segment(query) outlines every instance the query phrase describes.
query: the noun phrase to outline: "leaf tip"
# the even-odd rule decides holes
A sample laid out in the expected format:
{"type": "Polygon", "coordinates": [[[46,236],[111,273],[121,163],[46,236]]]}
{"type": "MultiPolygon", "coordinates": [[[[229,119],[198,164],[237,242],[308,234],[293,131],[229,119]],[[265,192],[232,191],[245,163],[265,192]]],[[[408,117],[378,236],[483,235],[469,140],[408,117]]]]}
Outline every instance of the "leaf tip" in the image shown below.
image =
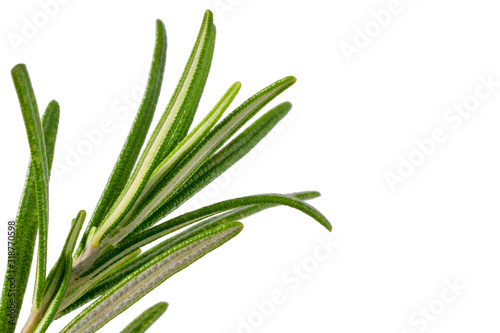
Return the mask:
{"type": "Polygon", "coordinates": [[[321,196],[321,193],[317,191],[310,191],[310,195],[311,199],[316,198],[321,196]]]}
{"type": "Polygon", "coordinates": [[[292,108],[292,103],[288,102],[290,101],[286,101],[284,102],[280,104],[279,103],[280,108],[287,112],[288,113],[292,108]]]}
{"type": "Polygon", "coordinates": [[[85,219],[86,215],[86,211],[84,210],[80,210],[77,216],[77,219],[85,219]]]}
{"type": "Polygon", "coordinates": [[[288,76],[283,79],[290,82],[290,84],[294,84],[297,80],[296,77],[292,76],[288,76]]]}
{"type": "Polygon", "coordinates": [[[157,306],[156,304],[158,310],[163,313],[164,312],[167,310],[169,304],[166,302],[159,302],[158,304],[157,302],[157,306]]]}
{"type": "Polygon", "coordinates": [[[156,22],[156,28],[158,31],[162,31],[165,30],[165,26],[162,20],[161,19],[157,19],[156,22]]]}
{"type": "Polygon", "coordinates": [[[21,63],[16,65],[11,69],[11,73],[13,74],[17,72],[24,71],[28,70],[27,69],[25,64],[21,63]]]}
{"type": "Polygon", "coordinates": [[[232,221],[234,222],[230,222],[223,224],[224,228],[224,229],[228,230],[229,229],[234,230],[230,233],[234,236],[233,237],[240,233],[243,230],[244,226],[241,222],[237,221],[232,221]]]}
{"type": "Polygon", "coordinates": [[[211,10],[207,9],[204,14],[204,18],[205,20],[209,20],[212,21],[213,19],[213,14],[211,10]]]}
{"type": "Polygon", "coordinates": [[[282,91],[287,89],[294,84],[298,80],[293,76],[287,76],[280,80],[279,80],[273,84],[278,86],[281,87],[282,91]]]}
{"type": "Polygon", "coordinates": [[[55,100],[51,100],[48,105],[48,107],[51,107],[59,109],[60,107],[59,103],[55,100]]]}
{"type": "Polygon", "coordinates": [[[230,89],[234,91],[236,92],[234,93],[238,93],[240,90],[242,85],[240,81],[238,81],[236,82],[232,85],[230,89]]]}
{"type": "Polygon", "coordinates": [[[333,228],[330,222],[327,221],[325,224],[325,228],[330,232],[334,231],[333,230],[333,228]]]}

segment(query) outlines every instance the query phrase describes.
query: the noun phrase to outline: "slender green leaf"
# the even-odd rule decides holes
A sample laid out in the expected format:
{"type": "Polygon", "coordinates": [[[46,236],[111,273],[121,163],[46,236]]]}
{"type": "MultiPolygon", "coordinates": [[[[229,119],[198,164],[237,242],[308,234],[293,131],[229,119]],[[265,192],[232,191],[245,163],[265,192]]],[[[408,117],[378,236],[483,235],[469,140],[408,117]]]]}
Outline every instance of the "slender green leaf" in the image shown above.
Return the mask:
{"type": "Polygon", "coordinates": [[[170,140],[175,130],[174,123],[177,124],[179,114],[189,103],[196,85],[196,81],[199,76],[202,69],[204,60],[209,50],[209,45],[212,39],[213,23],[213,14],[207,10],[197,40],[180,81],[169,104],[151,137],[129,181],[117,200],[94,235],[91,244],[93,248],[98,247],[103,236],[113,229],[116,224],[119,223],[132,206],[146,184],[149,177],[156,167],[161,161],[163,156],[168,153],[169,149],[175,148],[169,145],[170,140]]]}
{"type": "MultiPolygon", "coordinates": [[[[73,296],[61,308],[60,316],[64,315],[78,308],[84,304],[94,299],[115,285],[133,271],[161,253],[186,240],[192,237],[198,233],[209,229],[224,223],[237,221],[261,211],[278,205],[280,204],[256,204],[230,210],[226,213],[219,214],[210,218],[204,220],[198,224],[202,227],[195,226],[178,234],[171,238],[165,240],[142,254],[139,258],[132,254],[142,246],[154,241],[180,228],[172,226],[172,221],[168,221],[156,227],[152,230],[129,236],[121,242],[117,248],[106,254],[95,263],[81,278],[84,279],[88,276],[100,275],[94,279],[100,281],[88,289],[84,293],[80,292],[80,297],[76,300],[73,296]],[[115,268],[106,269],[107,274],[100,274],[104,267],[110,266],[115,268]],[[130,257],[135,260],[125,260],[130,257]],[[116,265],[117,261],[123,264],[116,265]]],[[[319,192],[302,192],[294,193],[287,195],[302,200],[307,200],[319,197],[319,192]]],[[[189,223],[183,223],[184,226],[197,222],[200,219],[196,218],[189,223]]],[[[178,218],[173,219],[178,222],[183,222],[178,218]]]]}
{"type": "MultiPolygon", "coordinates": [[[[185,226],[196,222],[208,217],[236,208],[244,207],[252,205],[265,204],[282,205],[297,209],[313,218],[331,232],[331,225],[324,215],[310,205],[294,197],[278,194],[266,194],[264,195],[256,195],[227,200],[201,208],[172,219],[157,226],[146,230],[138,234],[127,238],[125,243],[117,248],[122,251],[147,244],[185,226]]],[[[119,254],[119,250],[114,250],[119,254]]]]}
{"type": "Polygon", "coordinates": [[[164,302],[161,302],[154,305],[146,310],[139,316],[135,319],[126,327],[119,333],[143,333],[147,331],[165,312],[167,310],[168,304],[164,302]]]}
{"type": "Polygon", "coordinates": [[[47,156],[43,130],[34,93],[26,66],[23,64],[18,64],[11,71],[12,76],[20,104],[27,133],[31,154],[31,162],[35,180],[36,196],[38,216],[38,236],[37,275],[35,286],[34,300],[36,305],[39,306],[43,292],[46,276],[47,239],[48,221],[48,179],[49,177],[47,156]]]}
{"type": "MultiPolygon", "coordinates": [[[[28,170],[24,190],[21,199],[16,221],[16,226],[14,246],[16,262],[8,262],[5,278],[0,306],[0,331],[8,333],[14,332],[23,300],[30,272],[38,227],[38,221],[35,184],[34,175],[31,161],[28,170]]],[[[49,170],[49,175],[52,166],[55,142],[58,128],[60,110],[57,102],[52,100],[47,107],[42,119],[42,123],[46,147],[47,158],[49,170]]]]}
{"type": "Polygon", "coordinates": [[[215,26],[212,26],[212,33],[207,48],[200,71],[195,80],[193,88],[188,102],[180,110],[170,129],[172,133],[167,135],[170,136],[168,144],[165,148],[160,151],[161,154],[160,161],[164,159],[181,142],[188,132],[193,120],[203,93],[204,89],[210,70],[215,46],[216,32],[215,26]]]}
{"type": "Polygon", "coordinates": [[[63,329],[60,333],[75,333],[80,332],[93,333],[117,315],[125,310],[168,278],[237,235],[242,230],[242,224],[234,222],[222,225],[195,236],[156,257],[125,278],[88,307],[63,329]]]}
{"type": "MultiPolygon", "coordinates": [[[[266,209],[272,208],[280,205],[279,204],[273,203],[269,203],[265,204],[257,204],[233,209],[224,213],[208,218],[203,220],[199,225],[210,225],[214,223],[225,223],[229,222],[238,221],[262,211],[266,209]]],[[[303,192],[299,192],[295,193],[287,194],[287,196],[296,198],[303,201],[306,200],[310,200],[319,197],[321,193],[314,191],[307,191],[303,192]]]]}
{"type": "Polygon", "coordinates": [[[154,115],[161,89],[165,67],[166,58],[167,40],[165,28],[163,22],[157,19],[156,26],[156,39],[152,62],[145,92],[137,114],[133,124],[109,179],[83,236],[76,255],[80,254],[84,247],[89,233],[92,228],[98,226],[116,200],[126,184],[139,155],[154,115]]]}

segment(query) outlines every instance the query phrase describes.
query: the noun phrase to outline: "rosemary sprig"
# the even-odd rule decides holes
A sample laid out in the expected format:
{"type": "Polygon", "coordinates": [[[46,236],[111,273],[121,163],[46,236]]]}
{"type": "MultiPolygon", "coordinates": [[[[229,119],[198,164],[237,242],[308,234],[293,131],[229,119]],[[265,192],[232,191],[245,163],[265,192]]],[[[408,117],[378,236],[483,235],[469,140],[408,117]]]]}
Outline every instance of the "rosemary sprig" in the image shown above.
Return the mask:
{"type": "MultiPolygon", "coordinates": [[[[147,87],[137,115],[102,194],[84,232],[80,235],[86,216],[85,211],[80,211],[74,220],[59,259],[46,276],[48,212],[48,185],[59,116],[59,105],[51,101],[41,121],[26,66],[18,65],[11,70],[26,128],[31,154],[31,162],[18,216],[19,233],[23,236],[19,243],[19,266],[16,272],[16,304],[21,305],[28,278],[37,231],[39,240],[36,281],[31,313],[22,333],[45,332],[53,321],[95,299],[66,326],[62,332],[95,332],[164,281],[237,235],[243,228],[240,220],[263,210],[280,205],[294,208],[310,216],[331,232],[331,223],[318,210],[304,201],[318,197],[320,193],[312,191],[287,194],[260,194],[222,201],[172,218],[168,216],[249,152],[287,115],[292,105],[286,101],[272,108],[236,135],[265,106],[295,83],[296,78],[289,76],[275,82],[253,95],[223,118],[241,88],[240,82],[234,83],[199,124],[191,128],[209,73],[215,45],[216,31],[211,11],[207,11],[181,78],[161,118],[143,149],[158,101],[165,67],[167,42],[165,28],[161,21],[156,21],[156,40],[147,87]],[[153,245],[143,253],[143,247],[153,245]]],[[[9,281],[7,275],[0,305],[0,329],[4,332],[14,332],[20,309],[10,310],[9,281]]],[[[163,314],[168,304],[160,302],[131,322],[122,332],[144,332],[163,314]]]]}

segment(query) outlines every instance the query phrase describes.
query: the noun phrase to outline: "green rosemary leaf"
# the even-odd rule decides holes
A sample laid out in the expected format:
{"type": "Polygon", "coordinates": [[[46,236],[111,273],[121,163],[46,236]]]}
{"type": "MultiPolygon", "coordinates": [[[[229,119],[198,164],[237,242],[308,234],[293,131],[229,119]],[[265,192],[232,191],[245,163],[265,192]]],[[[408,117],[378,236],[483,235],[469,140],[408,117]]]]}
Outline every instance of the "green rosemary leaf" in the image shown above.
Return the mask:
{"type": "MultiPolygon", "coordinates": [[[[183,119],[183,114],[186,114],[187,109],[192,106],[201,95],[198,96],[200,87],[202,91],[211,65],[215,42],[215,27],[213,23],[213,15],[210,11],[206,11],[197,38],[178,84],[160,121],[152,136],[162,141],[157,150],[155,158],[152,162],[153,170],[170,152],[182,138],[176,135],[177,132],[189,118],[183,119]]],[[[197,110],[190,110],[193,112],[197,110]]]]}
{"type": "Polygon", "coordinates": [[[148,228],[156,223],[174,210],[224,172],[238,161],[244,156],[264,138],[276,125],[280,120],[284,118],[291,108],[290,102],[284,102],[275,107],[262,116],[224,147],[200,166],[198,170],[190,178],[178,191],[173,198],[165,203],[152,214],[142,222],[136,230],[143,230],[148,228]]]}
{"type": "Polygon", "coordinates": [[[167,310],[168,304],[164,302],[161,302],[154,305],[146,310],[129,324],[126,328],[119,333],[143,333],[147,331],[165,312],[167,310]]]}
{"type": "MultiPolygon", "coordinates": [[[[247,217],[261,211],[261,210],[279,205],[287,205],[283,203],[265,203],[263,204],[258,204],[240,208],[239,209],[235,209],[224,214],[221,214],[205,220],[201,222],[190,228],[190,232],[195,233],[201,232],[208,229],[212,228],[224,223],[228,223],[232,221],[239,220],[239,217],[247,217]]],[[[312,208],[311,214],[305,213],[311,216],[318,215],[314,218],[329,231],[333,231],[331,225],[327,219],[318,211],[313,207],[306,204],[309,207],[304,207],[308,210],[312,208]]],[[[316,195],[319,196],[319,192],[312,192],[316,195]]],[[[300,202],[301,200],[294,198],[292,198],[300,202]]],[[[289,206],[295,208],[302,210],[301,208],[289,206]]]]}
{"type": "Polygon", "coordinates": [[[91,333],[96,331],[110,320],[147,294],[168,278],[188,266],[192,263],[237,235],[243,227],[241,223],[234,222],[219,226],[197,235],[161,254],[148,262],[121,281],[83,311],[64,328],[60,333],[78,333],[82,332],[91,333]]]}
{"type": "Polygon", "coordinates": [[[130,179],[111,210],[108,213],[103,222],[96,231],[91,242],[91,246],[95,248],[98,246],[103,235],[114,228],[128,212],[146,184],[152,172],[161,161],[163,156],[168,153],[168,149],[173,149],[173,146],[168,146],[178,120],[178,115],[189,103],[196,85],[196,79],[199,77],[205,57],[207,53],[211,39],[213,27],[213,14],[207,10],[197,40],[180,81],[168,106],[153,133],[130,179]]]}
{"type": "MultiPolygon", "coordinates": [[[[234,221],[238,221],[245,218],[267,209],[274,207],[279,206],[279,204],[273,203],[267,203],[265,204],[256,204],[239,208],[236,208],[229,211],[206,219],[201,222],[200,225],[209,225],[216,222],[225,223],[234,221]]],[[[321,193],[314,191],[307,191],[303,192],[300,192],[289,194],[287,196],[296,198],[303,201],[313,199],[319,197],[321,193]]]]}
{"type": "Polygon", "coordinates": [[[146,230],[136,235],[132,235],[128,238],[124,239],[123,243],[118,246],[116,252],[120,253],[119,248],[123,251],[138,246],[142,246],[181,228],[199,221],[206,218],[232,209],[254,205],[258,205],[267,204],[288,206],[299,210],[313,218],[331,232],[331,225],[324,215],[310,205],[294,197],[280,194],[265,194],[263,195],[256,195],[227,200],[201,208],[172,219],[152,228],[146,230]]]}
{"type": "Polygon", "coordinates": [[[36,333],[42,333],[46,331],[52,322],[62,300],[66,292],[72,269],[72,256],[70,251],[67,251],[63,258],[63,274],[61,282],[57,286],[57,292],[53,298],[50,304],[44,314],[40,322],[36,328],[33,332],[36,333]]]}
{"type": "MultiPolygon", "coordinates": [[[[16,230],[14,246],[16,257],[16,263],[14,268],[8,263],[5,277],[0,306],[0,332],[14,333],[23,300],[31,268],[38,226],[38,220],[36,198],[35,180],[31,162],[30,162],[27,173],[26,181],[17,215],[16,224],[16,230]],[[14,286],[14,294],[12,297],[11,280],[15,281],[14,286]],[[16,304],[14,310],[9,306],[12,304],[16,304]]],[[[42,123],[46,149],[48,166],[50,175],[59,120],[60,109],[57,101],[51,101],[47,107],[42,119],[42,123]]]]}
{"type": "Polygon", "coordinates": [[[37,276],[35,286],[34,300],[37,307],[40,303],[45,283],[46,275],[47,241],[48,219],[48,180],[49,176],[48,169],[48,164],[44,136],[37,105],[34,93],[26,66],[22,63],[14,67],[11,72],[13,80],[19,100],[27,133],[31,154],[32,168],[34,173],[38,218],[38,235],[37,276]]]}
{"type": "MultiPolygon", "coordinates": [[[[199,169],[200,165],[218,149],[239,129],[261,109],[279,94],[295,83],[296,79],[293,77],[287,77],[270,85],[246,101],[230,114],[204,137],[203,141],[195,147],[189,153],[182,161],[179,166],[157,181],[157,184],[152,185],[153,190],[137,207],[126,220],[119,230],[115,231],[112,237],[111,243],[116,244],[128,234],[132,232],[139,224],[147,218],[172,197],[179,188],[199,169]]],[[[164,172],[161,168],[158,173],[164,172]]]]}
{"type": "Polygon", "coordinates": [[[165,28],[163,22],[157,19],[156,26],[156,39],[152,62],[147,85],[141,104],[133,124],[109,179],[79,245],[76,256],[80,254],[84,247],[89,233],[92,227],[99,225],[125,186],[129,178],[143,145],[156,108],[162,84],[165,67],[166,58],[167,40],[165,28]]]}
{"type": "Polygon", "coordinates": [[[181,142],[188,132],[192,123],[204,90],[211,66],[215,46],[216,32],[215,26],[212,26],[212,33],[206,51],[202,51],[204,55],[203,62],[199,74],[197,74],[193,88],[188,101],[181,108],[176,118],[171,126],[170,130],[172,134],[167,134],[170,138],[166,147],[160,151],[160,157],[159,161],[162,161],[181,142]]]}

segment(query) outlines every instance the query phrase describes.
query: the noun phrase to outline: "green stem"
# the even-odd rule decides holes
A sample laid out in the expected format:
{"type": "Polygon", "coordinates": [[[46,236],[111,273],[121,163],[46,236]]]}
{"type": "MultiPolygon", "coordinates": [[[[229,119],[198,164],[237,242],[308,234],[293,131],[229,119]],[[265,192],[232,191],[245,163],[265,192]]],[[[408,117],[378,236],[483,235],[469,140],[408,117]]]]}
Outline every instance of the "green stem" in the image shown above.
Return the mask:
{"type": "Polygon", "coordinates": [[[21,332],[22,333],[33,333],[37,327],[44,315],[48,307],[48,303],[44,308],[45,309],[32,309],[32,310],[28,319],[26,323],[21,332]]]}

